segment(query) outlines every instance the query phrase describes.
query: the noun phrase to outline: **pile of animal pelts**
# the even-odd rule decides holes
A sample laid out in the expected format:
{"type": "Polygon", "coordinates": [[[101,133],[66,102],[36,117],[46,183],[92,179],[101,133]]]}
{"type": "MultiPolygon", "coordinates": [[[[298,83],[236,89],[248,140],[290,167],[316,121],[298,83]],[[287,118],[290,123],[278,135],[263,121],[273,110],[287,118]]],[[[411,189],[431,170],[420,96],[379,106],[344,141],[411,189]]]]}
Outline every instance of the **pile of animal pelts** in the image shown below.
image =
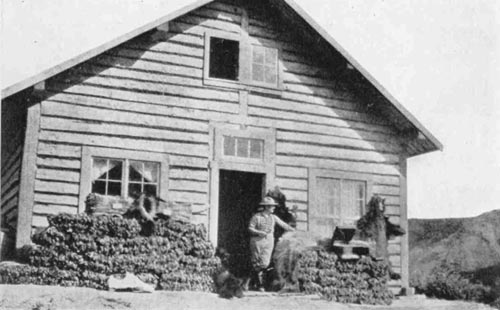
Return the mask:
{"type": "Polygon", "coordinates": [[[0,283],[9,284],[36,284],[91,287],[106,290],[108,277],[115,274],[132,273],[144,282],[150,284],[157,289],[173,290],[213,291],[213,275],[220,266],[220,259],[214,256],[213,246],[206,238],[206,231],[204,226],[166,219],[159,219],[155,221],[152,233],[148,236],[141,235],[141,224],[135,219],[128,219],[117,216],[103,215],[98,216],[60,214],[49,218],[49,227],[33,236],[34,246],[27,247],[23,256],[28,264],[0,268],[0,283]]]}
{"type": "Polygon", "coordinates": [[[318,294],[324,299],[345,303],[374,304],[391,304],[394,296],[387,286],[389,278],[389,266],[384,262],[375,260],[369,256],[365,256],[358,260],[342,261],[333,253],[329,251],[327,245],[320,245],[310,234],[303,232],[290,232],[284,234],[276,246],[273,258],[276,273],[283,291],[292,291],[318,294]]]}

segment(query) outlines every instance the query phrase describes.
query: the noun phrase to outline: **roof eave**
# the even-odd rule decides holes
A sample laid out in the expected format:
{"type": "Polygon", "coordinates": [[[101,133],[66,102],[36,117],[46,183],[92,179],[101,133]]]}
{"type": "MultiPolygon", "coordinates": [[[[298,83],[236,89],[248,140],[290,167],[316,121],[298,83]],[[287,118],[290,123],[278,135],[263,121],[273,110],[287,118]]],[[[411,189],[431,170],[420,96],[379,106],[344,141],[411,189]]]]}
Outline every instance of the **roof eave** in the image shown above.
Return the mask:
{"type": "MultiPolygon", "coordinates": [[[[34,76],[4,88],[1,93],[1,98],[3,99],[33,85],[38,83],[96,56],[129,40],[141,34],[157,27],[175,18],[187,13],[213,1],[214,0],[200,0],[192,4],[186,6],[165,16],[127,33],[58,65],[45,70],[34,76]]],[[[297,4],[292,0],[281,0],[290,7],[302,18],[325,40],[333,47],[377,89],[382,95],[386,97],[393,106],[411,123],[415,126],[420,133],[430,141],[434,149],[410,156],[415,156],[424,153],[443,149],[443,145],[407,110],[366,70],[334,39],[318,24],[297,4]]]]}
{"type": "Polygon", "coordinates": [[[420,133],[431,142],[434,147],[433,149],[410,156],[414,156],[438,150],[443,150],[443,144],[428,130],[395,98],[360,64],[332,37],[306,12],[297,4],[292,0],[282,0],[294,10],[301,17],[324,39],[331,45],[357,70],[384,96],[385,96],[394,107],[411,123],[415,126],[420,133]]]}
{"type": "Polygon", "coordinates": [[[173,19],[183,15],[204,5],[214,1],[215,0],[200,0],[194,3],[193,3],[151,22],[144,25],[95,48],[81,54],[62,63],[47,69],[36,75],[2,89],[1,94],[1,99],[8,97],[22,90],[32,86],[47,79],[68,69],[75,66],[100,54],[125,42],[141,34],[157,27],[173,19]]]}

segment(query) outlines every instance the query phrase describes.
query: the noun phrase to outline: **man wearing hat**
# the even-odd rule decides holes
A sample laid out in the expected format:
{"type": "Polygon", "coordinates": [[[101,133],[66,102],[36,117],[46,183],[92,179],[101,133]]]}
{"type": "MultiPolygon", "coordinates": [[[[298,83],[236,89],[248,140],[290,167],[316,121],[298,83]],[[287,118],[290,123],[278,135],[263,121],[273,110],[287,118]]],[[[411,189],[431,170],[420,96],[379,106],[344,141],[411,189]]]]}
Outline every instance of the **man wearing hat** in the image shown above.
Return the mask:
{"type": "Polygon", "coordinates": [[[275,208],[277,204],[273,198],[269,197],[264,197],[262,201],[260,202],[258,211],[251,219],[249,224],[250,238],[250,247],[251,261],[255,276],[256,283],[259,291],[264,291],[263,282],[263,272],[270,265],[274,242],[274,228],[276,224],[278,225],[287,231],[292,231],[295,229],[284,222],[280,218],[273,214],[275,208]]]}

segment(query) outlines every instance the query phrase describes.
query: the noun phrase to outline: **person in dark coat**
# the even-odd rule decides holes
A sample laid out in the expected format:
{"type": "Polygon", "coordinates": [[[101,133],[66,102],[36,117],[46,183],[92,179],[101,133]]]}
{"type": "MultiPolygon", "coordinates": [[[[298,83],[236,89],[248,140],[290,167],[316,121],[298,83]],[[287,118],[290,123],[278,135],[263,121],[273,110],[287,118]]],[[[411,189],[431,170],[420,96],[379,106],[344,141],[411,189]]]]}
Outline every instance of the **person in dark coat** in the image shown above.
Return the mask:
{"type": "MultiPolygon", "coordinates": [[[[390,266],[388,247],[388,242],[391,237],[404,235],[407,232],[399,225],[394,224],[390,222],[388,216],[385,215],[385,199],[375,194],[368,203],[368,210],[366,214],[357,221],[357,228],[360,232],[362,238],[374,240],[376,245],[375,251],[372,255],[376,258],[384,260],[390,266]]],[[[390,278],[394,279],[398,279],[400,278],[399,274],[394,273],[390,267],[390,278]]]]}

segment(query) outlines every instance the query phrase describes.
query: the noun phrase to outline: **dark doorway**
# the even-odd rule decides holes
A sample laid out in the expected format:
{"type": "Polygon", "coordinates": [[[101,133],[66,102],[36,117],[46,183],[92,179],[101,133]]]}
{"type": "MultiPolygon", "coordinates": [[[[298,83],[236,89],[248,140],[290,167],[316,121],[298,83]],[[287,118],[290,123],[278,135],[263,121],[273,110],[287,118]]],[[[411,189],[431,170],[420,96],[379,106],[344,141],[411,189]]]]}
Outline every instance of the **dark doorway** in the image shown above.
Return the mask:
{"type": "Polygon", "coordinates": [[[255,212],[263,194],[264,182],[264,174],[224,170],[220,170],[218,229],[218,246],[226,251],[229,255],[229,260],[226,262],[230,271],[237,275],[242,275],[246,274],[250,271],[249,248],[249,241],[248,224],[250,219],[255,212]]]}

